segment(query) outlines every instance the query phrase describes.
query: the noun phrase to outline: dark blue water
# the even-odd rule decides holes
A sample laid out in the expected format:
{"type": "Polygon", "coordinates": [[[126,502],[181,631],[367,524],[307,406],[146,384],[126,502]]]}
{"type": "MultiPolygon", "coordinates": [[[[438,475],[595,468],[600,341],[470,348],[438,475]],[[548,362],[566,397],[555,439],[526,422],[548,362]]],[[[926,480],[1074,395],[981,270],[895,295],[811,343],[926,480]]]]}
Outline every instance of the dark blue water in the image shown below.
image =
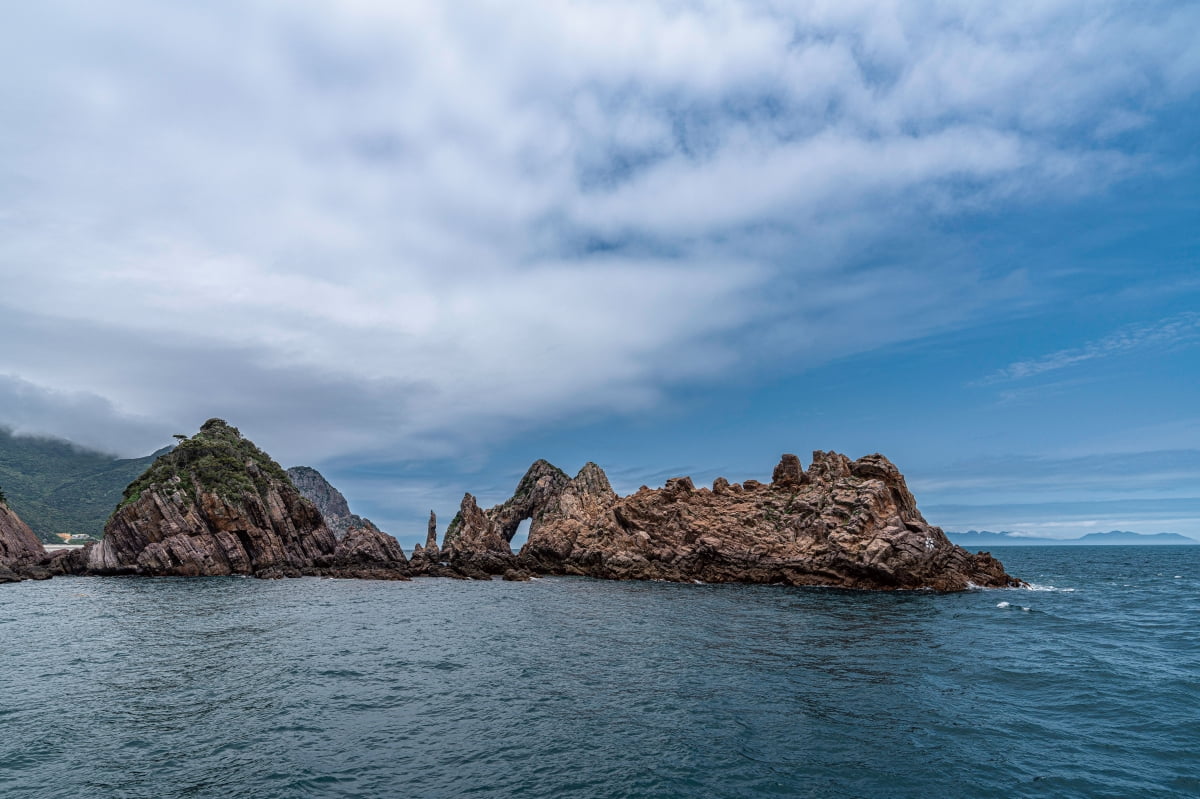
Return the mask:
{"type": "Polygon", "coordinates": [[[1041,586],[1040,590],[980,591],[956,595],[856,593],[815,589],[604,582],[566,578],[514,583],[213,579],[65,579],[0,587],[0,796],[17,797],[843,797],[1148,797],[1200,795],[1200,548],[1073,548],[1010,548],[998,552],[1011,571],[1041,586]]]}

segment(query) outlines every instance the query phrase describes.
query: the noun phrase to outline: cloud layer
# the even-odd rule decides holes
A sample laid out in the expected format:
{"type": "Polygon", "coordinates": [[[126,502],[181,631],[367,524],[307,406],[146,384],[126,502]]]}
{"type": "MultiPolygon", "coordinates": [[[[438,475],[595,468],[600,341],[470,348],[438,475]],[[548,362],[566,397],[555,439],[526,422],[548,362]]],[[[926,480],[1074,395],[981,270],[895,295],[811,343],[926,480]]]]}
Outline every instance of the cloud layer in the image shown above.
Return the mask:
{"type": "Polygon", "coordinates": [[[968,259],[922,262],[890,255],[887,243],[900,231],[930,231],[959,215],[1099,191],[1128,173],[1158,166],[1124,139],[1200,86],[1200,59],[1189,32],[1200,28],[1200,10],[1189,4],[1051,2],[994,9],[947,3],[590,2],[243,2],[186,7],[147,2],[27,3],[0,32],[0,93],[7,121],[0,129],[0,337],[9,342],[0,359],[0,421],[139,455],[212,415],[225,415],[286,461],[383,450],[414,458],[458,454],[561,419],[652,408],[679,385],[803,367],[1003,312],[1026,280],[1018,264],[996,270],[968,259]]]}

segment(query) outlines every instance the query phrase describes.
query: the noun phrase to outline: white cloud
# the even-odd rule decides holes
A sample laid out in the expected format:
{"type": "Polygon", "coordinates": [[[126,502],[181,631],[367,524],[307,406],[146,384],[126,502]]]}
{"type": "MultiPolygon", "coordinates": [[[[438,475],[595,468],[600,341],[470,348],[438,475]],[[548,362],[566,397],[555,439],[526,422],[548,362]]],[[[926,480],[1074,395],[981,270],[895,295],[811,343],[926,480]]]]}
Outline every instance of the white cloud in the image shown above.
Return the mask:
{"type": "Polygon", "coordinates": [[[190,8],[149,2],[26,3],[0,31],[0,98],[6,111],[0,131],[0,337],[20,344],[0,351],[0,367],[37,397],[94,396],[95,402],[46,401],[35,425],[64,435],[85,428],[97,444],[140,453],[147,428],[170,434],[219,413],[248,429],[275,453],[310,460],[371,447],[423,454],[459,451],[574,414],[645,409],[681,381],[712,380],[764,365],[754,353],[769,341],[774,368],[793,368],[925,333],[986,310],[1009,276],[977,273],[958,265],[855,264],[857,248],[922,220],[1039,195],[1095,190],[1137,163],[1110,139],[1196,89],[1200,73],[1190,35],[1200,24],[1195,6],[1057,2],[986,9],[969,4],[706,2],[216,2],[190,8]]]}
{"type": "Polygon", "coordinates": [[[1128,326],[1111,334],[1078,347],[1059,350],[1037,358],[1014,362],[979,381],[976,385],[987,385],[1025,379],[1069,368],[1092,361],[1125,355],[1145,350],[1162,349],[1200,342],[1200,314],[1185,312],[1148,325],[1144,324],[1128,326]]]}

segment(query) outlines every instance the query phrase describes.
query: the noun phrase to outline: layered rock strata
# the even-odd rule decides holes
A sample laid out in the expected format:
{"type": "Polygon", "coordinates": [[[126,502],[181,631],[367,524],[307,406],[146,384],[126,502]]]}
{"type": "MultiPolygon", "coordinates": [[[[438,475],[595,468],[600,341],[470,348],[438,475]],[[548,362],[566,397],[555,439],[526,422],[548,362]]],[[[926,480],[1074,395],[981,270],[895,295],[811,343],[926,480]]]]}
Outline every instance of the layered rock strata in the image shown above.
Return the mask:
{"type": "Polygon", "coordinates": [[[509,571],[581,575],[611,579],[770,583],[884,590],[925,588],[946,591],[1019,585],[989,553],[973,554],[949,542],[942,530],[925,522],[899,470],[883,455],[870,455],[853,462],[841,454],[817,451],[806,471],[795,455],[783,455],[768,485],[750,479],[739,485],[718,477],[711,488],[696,488],[689,477],[673,478],[661,489],[643,488],[626,498],[616,495],[602,469],[590,462],[570,481],[543,461],[533,466],[511,500],[484,512],[468,493],[442,547],[449,563],[467,573],[501,574],[509,571]],[[507,545],[522,517],[532,519],[527,543],[516,556],[507,545]]]}
{"type": "Polygon", "coordinates": [[[32,531],[4,501],[0,500],[0,583],[15,582],[28,578],[42,579],[50,576],[50,572],[43,566],[47,556],[43,546],[32,531]]]}
{"type": "Polygon", "coordinates": [[[93,574],[133,574],[153,576],[250,575],[261,577],[313,575],[406,579],[408,564],[397,542],[368,522],[351,527],[339,542],[314,504],[302,496],[282,469],[235,428],[216,418],[205,423],[198,433],[158,459],[145,474],[127,488],[123,500],[106,524],[104,539],[61,561],[60,571],[93,574]]]}

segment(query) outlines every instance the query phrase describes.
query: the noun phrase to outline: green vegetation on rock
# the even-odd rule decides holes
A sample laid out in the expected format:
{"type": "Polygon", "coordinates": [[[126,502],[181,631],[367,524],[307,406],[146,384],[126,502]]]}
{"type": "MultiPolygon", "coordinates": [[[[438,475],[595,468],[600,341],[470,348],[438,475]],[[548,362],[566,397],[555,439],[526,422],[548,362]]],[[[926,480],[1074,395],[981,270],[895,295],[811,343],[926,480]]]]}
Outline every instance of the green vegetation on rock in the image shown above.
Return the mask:
{"type": "Polygon", "coordinates": [[[58,439],[14,435],[11,431],[0,428],[0,481],[8,497],[4,500],[33,530],[40,540],[47,543],[61,543],[56,534],[86,534],[100,538],[106,520],[127,485],[146,469],[164,449],[152,455],[135,459],[119,459],[112,455],[92,450],[58,439]]]}
{"type": "Polygon", "coordinates": [[[460,533],[463,522],[461,510],[452,519],[443,537],[443,547],[449,545],[457,538],[460,533]]]}
{"type": "Polygon", "coordinates": [[[127,487],[118,508],[136,502],[144,491],[154,486],[170,486],[171,491],[180,490],[191,500],[196,501],[200,493],[212,493],[231,503],[239,503],[245,493],[264,495],[271,482],[290,483],[289,477],[279,464],[222,419],[209,419],[193,437],[176,436],[179,442],[173,450],[161,456],[139,477],[127,487]]]}

